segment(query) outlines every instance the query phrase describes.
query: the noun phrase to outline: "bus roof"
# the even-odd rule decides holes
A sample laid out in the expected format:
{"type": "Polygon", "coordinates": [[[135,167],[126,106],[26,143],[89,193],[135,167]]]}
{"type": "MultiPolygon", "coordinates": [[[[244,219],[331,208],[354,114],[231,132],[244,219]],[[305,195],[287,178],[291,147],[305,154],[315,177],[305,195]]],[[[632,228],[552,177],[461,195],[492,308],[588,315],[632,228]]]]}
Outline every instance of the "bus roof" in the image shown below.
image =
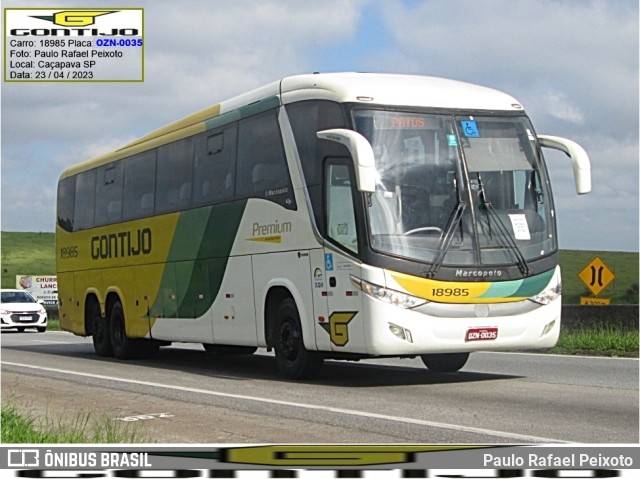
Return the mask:
{"type": "Polygon", "coordinates": [[[389,105],[480,110],[522,110],[522,107],[516,99],[502,92],[489,88],[465,82],[435,77],[411,75],[365,73],[329,73],[294,76],[285,78],[281,81],[281,89],[283,104],[309,97],[315,98],[322,97],[340,102],[359,102],[389,105]]]}
{"type": "Polygon", "coordinates": [[[61,178],[98,166],[113,160],[126,157],[140,152],[206,130],[205,121],[227,115],[233,120],[233,112],[245,109],[250,110],[252,106],[264,102],[273,106],[275,99],[283,104],[312,99],[321,99],[368,104],[497,111],[522,111],[522,107],[516,99],[500,91],[470,83],[435,77],[412,75],[346,72],[342,73],[317,73],[287,77],[204,109],[153,131],[114,151],[72,166],[62,173],[61,178]]]}

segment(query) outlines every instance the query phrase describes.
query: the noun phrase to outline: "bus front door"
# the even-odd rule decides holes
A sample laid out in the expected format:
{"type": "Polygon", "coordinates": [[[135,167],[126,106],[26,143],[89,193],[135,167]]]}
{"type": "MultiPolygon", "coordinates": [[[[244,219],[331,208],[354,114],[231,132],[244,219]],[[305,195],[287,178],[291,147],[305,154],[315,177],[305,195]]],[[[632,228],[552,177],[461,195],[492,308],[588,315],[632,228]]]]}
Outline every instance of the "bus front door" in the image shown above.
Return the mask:
{"type": "Polygon", "coordinates": [[[366,352],[366,346],[363,333],[362,302],[361,293],[351,280],[351,276],[360,277],[360,265],[353,259],[358,249],[358,243],[354,205],[354,187],[352,165],[349,159],[333,159],[326,162],[325,169],[326,186],[325,195],[325,207],[327,222],[326,226],[327,234],[336,247],[330,246],[325,247],[323,253],[323,290],[326,298],[327,312],[323,322],[319,323],[328,335],[330,349],[334,351],[353,352],[366,352]]]}

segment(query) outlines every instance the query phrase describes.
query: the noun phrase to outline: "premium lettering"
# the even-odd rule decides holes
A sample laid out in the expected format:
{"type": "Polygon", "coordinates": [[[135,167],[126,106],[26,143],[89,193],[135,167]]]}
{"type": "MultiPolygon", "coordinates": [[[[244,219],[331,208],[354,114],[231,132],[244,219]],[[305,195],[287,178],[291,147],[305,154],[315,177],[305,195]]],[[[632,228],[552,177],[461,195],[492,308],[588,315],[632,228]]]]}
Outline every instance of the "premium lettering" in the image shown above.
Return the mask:
{"type": "Polygon", "coordinates": [[[253,223],[252,234],[254,237],[257,236],[276,235],[277,234],[288,233],[292,231],[292,222],[287,222],[281,223],[277,222],[271,224],[267,224],[253,223]]]}

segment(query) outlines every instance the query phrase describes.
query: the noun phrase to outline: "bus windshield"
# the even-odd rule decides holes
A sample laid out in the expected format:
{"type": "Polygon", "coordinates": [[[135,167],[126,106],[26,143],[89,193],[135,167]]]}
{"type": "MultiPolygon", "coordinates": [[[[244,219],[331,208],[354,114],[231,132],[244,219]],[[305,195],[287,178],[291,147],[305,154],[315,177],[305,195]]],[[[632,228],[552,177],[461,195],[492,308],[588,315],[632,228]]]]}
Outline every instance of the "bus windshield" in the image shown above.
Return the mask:
{"type": "Polygon", "coordinates": [[[373,147],[377,174],[376,189],[369,202],[368,217],[372,247],[379,252],[429,263],[433,265],[518,265],[524,275],[528,274],[527,262],[552,253],[557,249],[552,201],[545,170],[536,149],[533,129],[525,116],[459,115],[376,110],[354,110],[355,128],[367,138],[373,147]]]}

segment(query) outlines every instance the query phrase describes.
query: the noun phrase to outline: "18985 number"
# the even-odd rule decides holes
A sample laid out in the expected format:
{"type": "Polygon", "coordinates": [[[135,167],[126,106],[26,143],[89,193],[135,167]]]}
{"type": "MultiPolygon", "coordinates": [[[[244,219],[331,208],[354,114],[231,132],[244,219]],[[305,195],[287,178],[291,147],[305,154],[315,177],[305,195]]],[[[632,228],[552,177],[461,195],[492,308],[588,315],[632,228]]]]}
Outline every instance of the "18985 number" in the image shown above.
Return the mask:
{"type": "Polygon", "coordinates": [[[76,244],[75,246],[71,246],[65,247],[60,248],[60,255],[61,259],[66,259],[78,257],[78,247],[76,244]]]}
{"type": "Polygon", "coordinates": [[[466,288],[432,288],[432,295],[438,297],[462,297],[469,296],[469,290],[466,288]]]}

